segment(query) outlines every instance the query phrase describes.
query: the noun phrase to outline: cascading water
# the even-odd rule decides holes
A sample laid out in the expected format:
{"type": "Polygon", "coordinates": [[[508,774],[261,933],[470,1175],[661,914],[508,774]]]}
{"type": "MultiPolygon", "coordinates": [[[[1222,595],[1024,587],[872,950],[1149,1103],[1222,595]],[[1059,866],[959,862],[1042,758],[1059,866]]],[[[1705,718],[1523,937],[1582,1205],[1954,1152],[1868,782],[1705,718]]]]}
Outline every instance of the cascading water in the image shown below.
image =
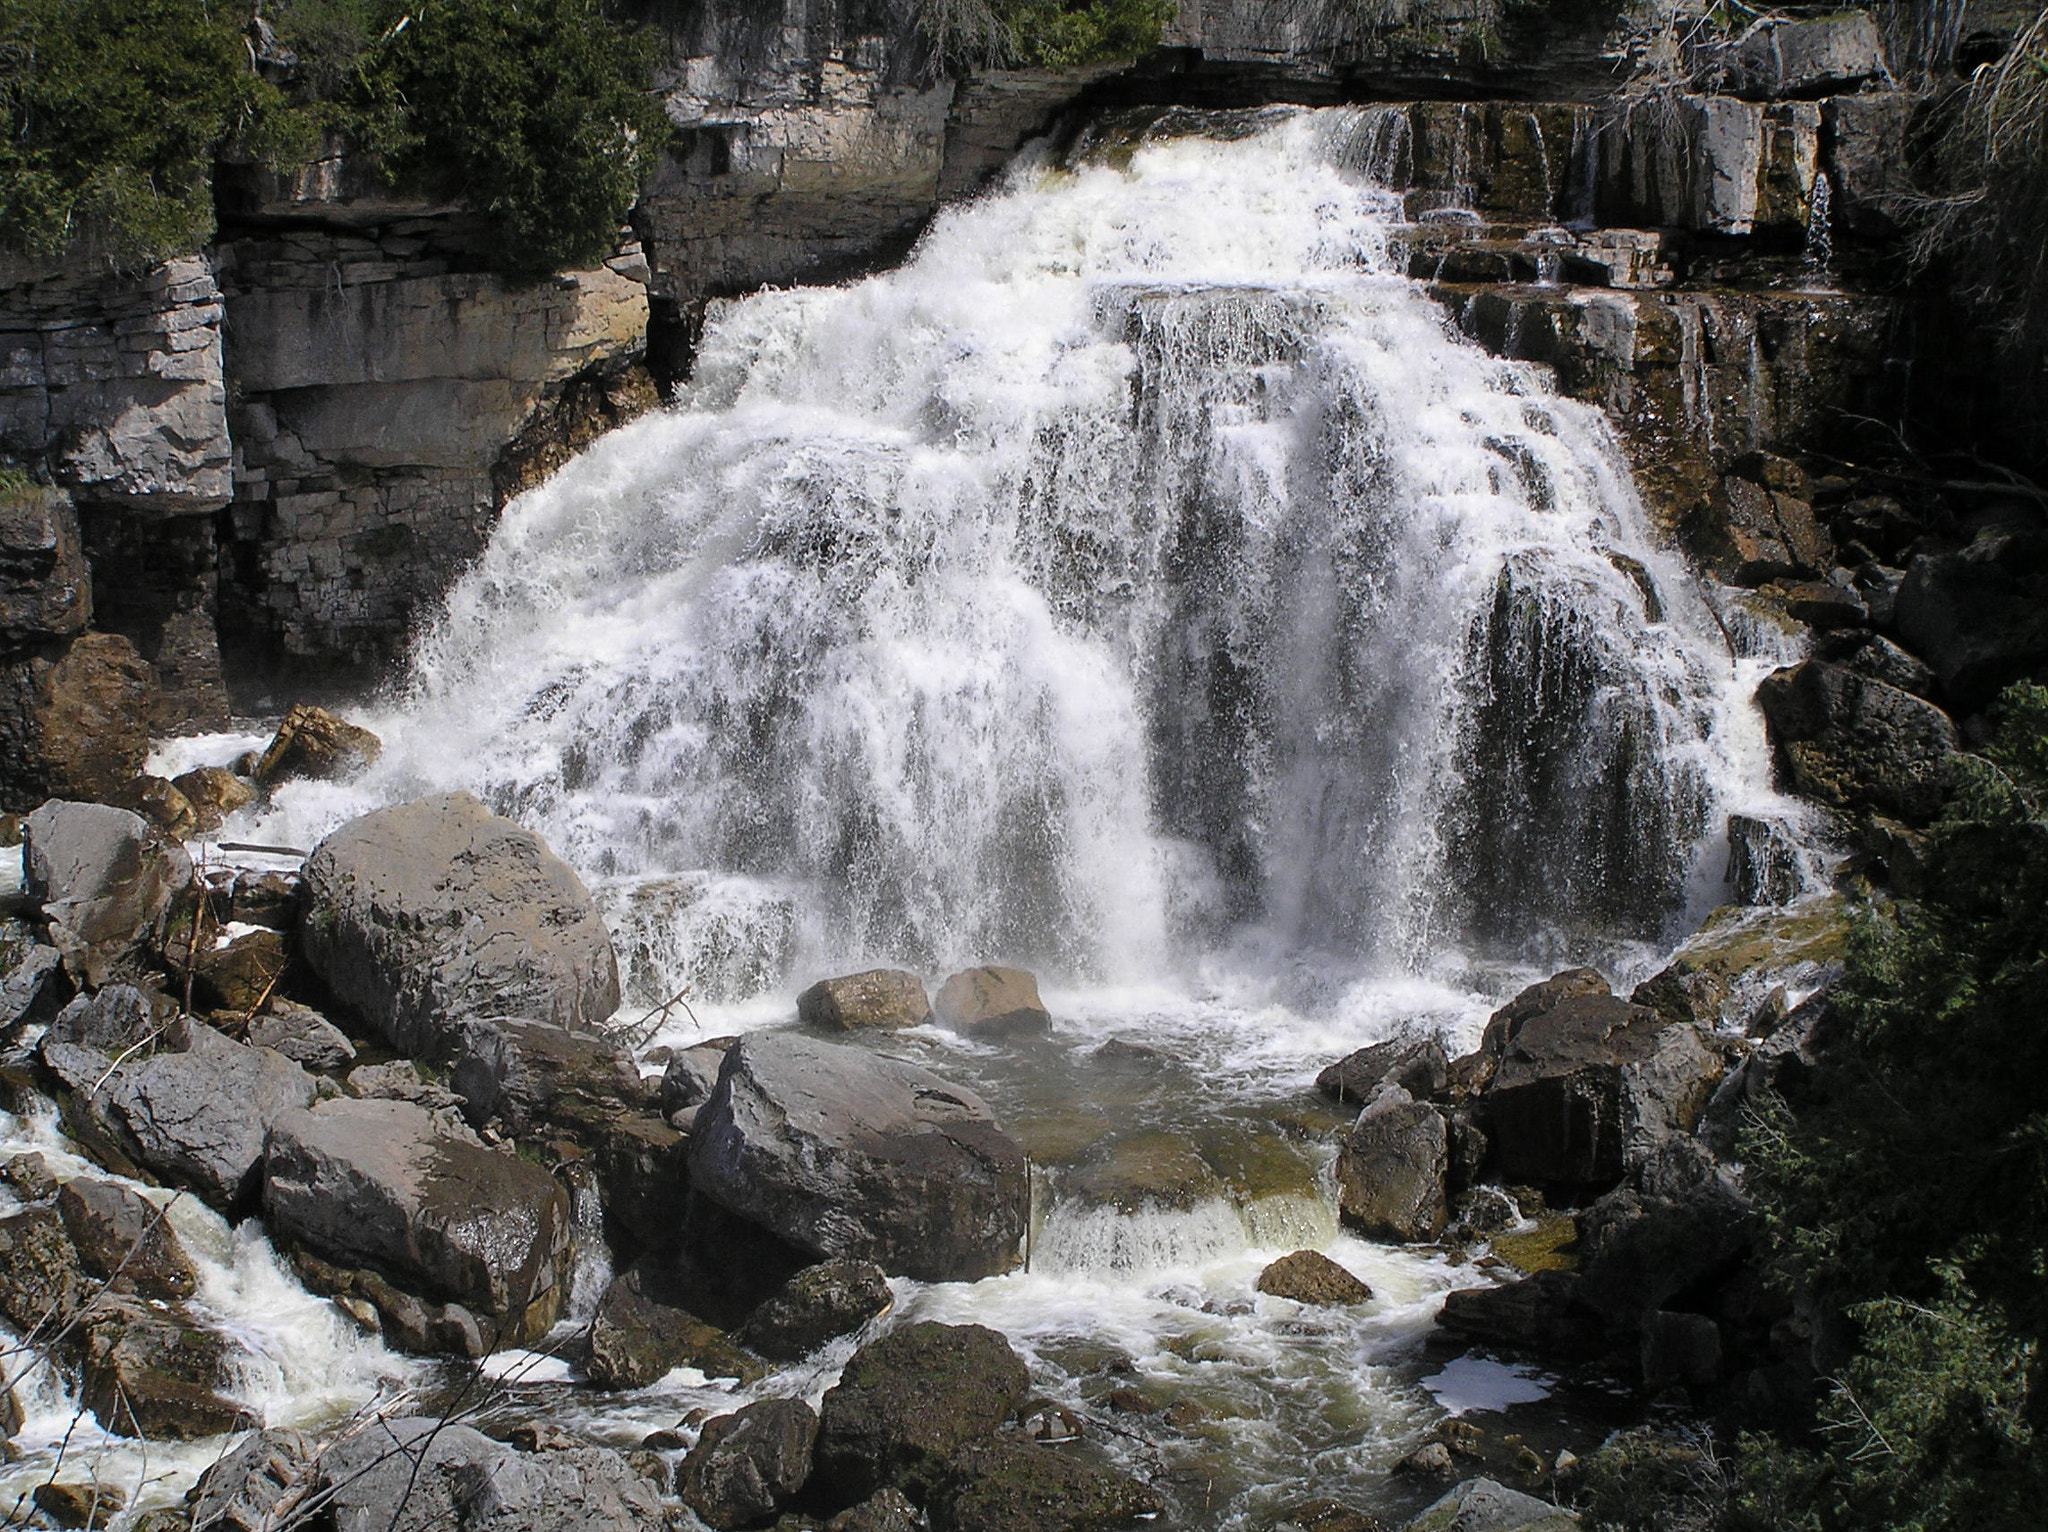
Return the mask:
{"type": "MultiPolygon", "coordinates": [[[[384,727],[394,748],[353,802],[435,786],[469,786],[531,824],[606,888],[643,992],[748,993],[810,966],[886,959],[929,967],[1008,956],[1076,981],[1161,972],[1238,941],[1398,971],[1459,945],[1515,957],[1659,935],[1685,907],[1733,792],[1761,792],[1728,690],[1732,663],[1703,599],[1650,537],[1618,451],[1597,411],[1552,395],[1539,372],[1465,345],[1388,254],[1399,202],[1354,169],[1386,158],[1384,112],[1339,110],[1189,120],[1088,138],[1065,164],[1024,167],[1003,193],[943,215],[904,269],[843,288],[764,293],[711,314],[694,380],[676,407],[618,433],[515,506],[418,651],[411,699],[384,727]]],[[[323,792],[287,811],[337,818],[352,795],[323,792]]]]}

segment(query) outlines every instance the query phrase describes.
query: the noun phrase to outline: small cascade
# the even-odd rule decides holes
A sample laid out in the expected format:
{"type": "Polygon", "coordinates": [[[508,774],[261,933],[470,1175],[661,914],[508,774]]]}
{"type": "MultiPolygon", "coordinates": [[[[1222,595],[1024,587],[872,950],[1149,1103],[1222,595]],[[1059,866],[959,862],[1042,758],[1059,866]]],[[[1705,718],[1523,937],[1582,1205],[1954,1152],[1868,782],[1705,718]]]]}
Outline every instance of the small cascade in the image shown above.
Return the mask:
{"type": "Polygon", "coordinates": [[[1816,290],[1828,291],[1832,278],[1832,261],[1833,257],[1831,220],[1832,186],[1828,174],[1822,172],[1816,175],[1808,206],[1802,260],[1802,271],[1809,285],[1816,290]]]}
{"type": "Polygon", "coordinates": [[[1594,115],[1586,109],[1574,112],[1564,219],[1565,226],[1576,231],[1591,230],[1597,226],[1597,193],[1600,170],[1600,135],[1594,115]]]}
{"type": "Polygon", "coordinates": [[[587,1163],[578,1161],[566,1167],[561,1174],[570,1191],[573,1258],[568,1295],[560,1324],[567,1330],[581,1330],[589,1325],[613,1276],[610,1252],[604,1236],[602,1201],[596,1173],[587,1163]]]}
{"type": "Polygon", "coordinates": [[[1554,215],[1556,203],[1556,190],[1550,157],[1539,114],[1532,108],[1525,113],[1532,144],[1538,160],[1543,189],[1541,207],[1545,217],[1554,215]]]}
{"type": "Polygon", "coordinates": [[[1032,1270],[1039,1274],[1130,1275],[1196,1269],[1253,1249],[1321,1248],[1337,1236],[1337,1214],[1327,1200],[1305,1193],[1286,1193],[1242,1201],[1226,1196],[1209,1197],[1184,1208],[1148,1204],[1135,1209],[1074,1199],[1056,1199],[1042,1212],[1032,1240],[1032,1270]]]}

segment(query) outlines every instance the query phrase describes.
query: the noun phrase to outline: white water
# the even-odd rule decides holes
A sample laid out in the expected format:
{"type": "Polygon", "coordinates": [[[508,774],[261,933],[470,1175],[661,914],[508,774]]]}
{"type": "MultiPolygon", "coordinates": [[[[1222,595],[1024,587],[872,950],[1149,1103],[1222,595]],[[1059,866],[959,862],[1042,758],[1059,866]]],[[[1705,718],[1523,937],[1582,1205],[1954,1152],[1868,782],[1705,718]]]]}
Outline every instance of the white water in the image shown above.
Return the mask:
{"type": "MultiPolygon", "coordinates": [[[[490,548],[419,643],[408,694],[370,722],[388,749],[356,783],[290,785],[228,838],[300,846],[373,805],[463,787],[540,831],[599,891],[639,1006],[690,988],[705,1029],[677,1020],[660,1043],[788,1021],[790,992],[817,974],[894,961],[926,972],[1007,958],[1039,968],[1058,1024],[1035,1054],[923,1030],[886,1043],[974,1083],[1025,1136],[1103,1135],[1234,1125],[1270,1159],[1274,1117],[1307,1099],[1317,1066],[1393,1032],[1432,1031],[1462,1051],[1502,994],[1568,960],[1600,959],[1626,982],[1721,897],[1728,813],[1788,821],[1748,699],[1767,639],[1742,627],[1739,663],[1703,594],[1652,534],[1604,418],[1553,393],[1542,371],[1468,346],[1388,253],[1401,203],[1365,176],[1387,159],[1384,114],[1336,109],[1216,117],[1226,136],[1105,137],[1065,166],[1023,165],[1000,193],[942,215],[904,269],[841,288],[762,293],[711,314],[695,379],[679,405],[614,434],[508,510],[490,548]],[[1162,1085],[1119,1084],[1087,1061],[1111,1033],[1157,1047],[1174,1065],[1162,1085]]],[[[1372,1484],[1437,1413],[1529,1394],[1531,1380],[1452,1374],[1434,1403],[1414,1352],[1444,1290],[1473,1273],[1338,1234],[1323,1190],[1209,1198],[1182,1212],[1116,1213],[1067,1197],[1051,1150],[1031,1270],[973,1286],[899,1287],[900,1313],[997,1324],[1032,1358],[1036,1385],[1071,1403],[1101,1384],[1104,1348],[1125,1352],[1148,1390],[1204,1407],[1206,1424],[1110,1444],[1175,1483],[1191,1520],[1261,1526],[1292,1496],[1372,1484]],[[1304,1243],[1333,1251],[1380,1292],[1362,1309],[1313,1313],[1251,1291],[1262,1263],[1304,1243]]],[[[572,1393],[559,1362],[518,1357],[521,1401],[623,1442],[733,1394],[694,1374],[621,1398],[572,1393]]],[[[820,1395],[852,1341],[753,1390],[820,1395]]]]}

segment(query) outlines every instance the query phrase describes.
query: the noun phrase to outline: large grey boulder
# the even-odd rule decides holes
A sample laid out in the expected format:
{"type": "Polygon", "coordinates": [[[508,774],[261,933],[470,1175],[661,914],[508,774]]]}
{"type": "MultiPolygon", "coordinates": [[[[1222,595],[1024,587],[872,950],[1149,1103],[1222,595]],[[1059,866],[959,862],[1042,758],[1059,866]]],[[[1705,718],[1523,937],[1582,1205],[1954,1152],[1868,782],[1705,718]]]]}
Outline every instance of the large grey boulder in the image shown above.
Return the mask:
{"type": "Polygon", "coordinates": [[[889,1273],[931,1281],[975,1280],[1015,1266],[1028,1202],[1027,1159],[978,1096],[920,1067],[786,1031],[743,1036],[728,1052],[717,1086],[696,1117],[688,1156],[693,1191],[820,1260],[844,1256],[873,1260],[889,1273]]]}
{"type": "Polygon", "coordinates": [[[512,1014],[571,1028],[603,1022],[620,1002],[616,962],[608,933],[583,882],[530,831],[491,813],[467,793],[452,793],[380,810],[346,824],[322,841],[306,864],[308,907],[300,935],[304,956],[337,997],[402,1052],[431,1053],[446,1047],[457,1024],[467,1018],[512,1014]]]}
{"type": "Polygon", "coordinates": [[[23,824],[25,886],[30,897],[39,902],[50,925],[50,938],[78,982],[95,987],[139,972],[145,945],[158,934],[175,896],[191,879],[191,863],[182,847],[170,844],[138,815],[106,804],[51,801],[30,814],[23,824]]]}
{"type": "Polygon", "coordinates": [[[529,1343],[545,1334],[559,1313],[565,1291],[571,1227],[568,1195],[553,1177],[512,1153],[494,1150],[418,1106],[403,1101],[338,1099],[282,1116],[269,1133],[262,1206],[273,1234],[337,1265],[378,1270],[407,1290],[462,1306],[479,1317],[489,1349],[529,1343]]]}
{"type": "Polygon", "coordinates": [[[125,1173],[139,1166],[167,1183],[188,1187],[222,1211],[234,1211],[253,1194],[269,1126],[282,1116],[311,1104],[317,1091],[312,1077],[284,1055],[234,1041],[207,1025],[170,1013],[162,1000],[124,985],[75,999],[49,1026],[38,1047],[43,1064],[69,1092],[66,1120],[87,1149],[111,1169],[125,1173]]]}
{"type": "Polygon", "coordinates": [[[1001,1335],[982,1326],[955,1326],[922,1321],[891,1332],[857,1351],[823,1400],[815,1458],[825,1487],[841,1505],[863,1500],[885,1485],[908,1487],[916,1496],[931,1487],[953,1453],[965,1443],[992,1436],[1026,1397],[1030,1380],[1024,1363],[1001,1335]]]}
{"type": "Polygon", "coordinates": [[[1947,713],[1921,698],[1838,665],[1814,659],[1774,673],[1759,686],[1757,695],[1789,778],[1799,790],[1837,808],[1866,809],[1920,823],[1930,819],[1941,806],[1959,736],[1947,713]]]}
{"type": "Polygon", "coordinates": [[[1432,1240],[1448,1223],[1450,1130],[1442,1112],[1428,1103],[1417,1102],[1397,1084],[1383,1084],[1357,1119],[1340,1152],[1336,1168],[1340,1212],[1345,1222],[1372,1236],[1405,1241],[1432,1240]]]}
{"type": "Polygon", "coordinates": [[[711,1527],[727,1532],[770,1519],[791,1503],[810,1475],[819,1418],[802,1398],[766,1399],[706,1422],[699,1439],[678,1470],[677,1491],[682,1501],[711,1527]]]}
{"type": "Polygon", "coordinates": [[[658,1491],[616,1451],[584,1446],[527,1455],[494,1441],[470,1427],[424,1417],[372,1421],[330,1443],[317,1462],[318,1500],[328,1507],[320,1520],[338,1532],[667,1532],[668,1522],[658,1491]]]}
{"type": "Polygon", "coordinates": [[[1405,1525],[1403,1532],[1574,1532],[1581,1524],[1578,1514],[1483,1478],[1464,1481],[1405,1525]]]}

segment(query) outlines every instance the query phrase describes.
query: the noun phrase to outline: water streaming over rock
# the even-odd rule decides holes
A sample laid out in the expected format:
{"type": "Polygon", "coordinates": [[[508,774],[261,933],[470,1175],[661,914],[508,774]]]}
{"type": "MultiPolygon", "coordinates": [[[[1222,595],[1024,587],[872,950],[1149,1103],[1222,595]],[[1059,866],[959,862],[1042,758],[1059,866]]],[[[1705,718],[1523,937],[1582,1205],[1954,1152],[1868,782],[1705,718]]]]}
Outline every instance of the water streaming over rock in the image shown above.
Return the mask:
{"type": "Polygon", "coordinates": [[[1399,201],[1364,174],[1397,158],[1384,110],[1188,115],[1087,137],[1067,161],[1021,167],[1002,192],[944,214],[903,269],[841,288],[762,293],[711,313],[694,379],[675,408],[618,433],[516,504],[419,649],[412,692],[369,797],[446,784],[479,788],[605,882],[639,989],[749,993],[810,962],[1023,960],[1075,980],[1153,973],[1237,938],[1396,971],[1454,945],[1519,954],[1659,935],[1717,868],[1728,800],[1763,793],[1752,726],[1729,701],[1733,666],[1703,598],[1652,537],[1609,429],[1595,410],[1554,396],[1541,372],[1466,345],[1388,253],[1399,201]]]}

